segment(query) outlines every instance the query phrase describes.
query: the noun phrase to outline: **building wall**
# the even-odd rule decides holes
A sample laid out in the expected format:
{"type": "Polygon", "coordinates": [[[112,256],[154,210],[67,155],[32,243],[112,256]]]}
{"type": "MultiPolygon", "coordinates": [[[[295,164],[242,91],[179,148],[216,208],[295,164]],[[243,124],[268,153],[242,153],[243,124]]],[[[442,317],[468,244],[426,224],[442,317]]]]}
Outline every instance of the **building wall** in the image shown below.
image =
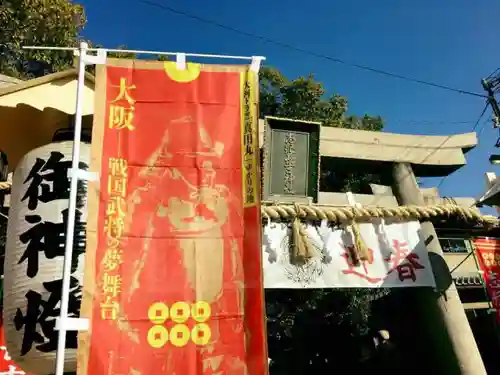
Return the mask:
{"type": "Polygon", "coordinates": [[[473,244],[471,238],[463,234],[454,236],[440,235],[438,230],[438,235],[444,254],[444,258],[450,270],[462,300],[463,305],[466,310],[490,309],[490,299],[485,288],[483,279],[477,262],[473,244]]]}

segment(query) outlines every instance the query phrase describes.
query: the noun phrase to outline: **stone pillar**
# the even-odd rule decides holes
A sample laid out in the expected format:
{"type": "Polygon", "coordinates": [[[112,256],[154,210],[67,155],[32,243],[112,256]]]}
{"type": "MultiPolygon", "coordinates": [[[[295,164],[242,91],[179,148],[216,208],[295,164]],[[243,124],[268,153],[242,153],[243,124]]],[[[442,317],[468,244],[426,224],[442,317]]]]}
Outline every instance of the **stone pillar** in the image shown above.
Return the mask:
{"type": "MultiPolygon", "coordinates": [[[[487,375],[486,371],[474,337],[454,283],[443,257],[443,253],[434,227],[431,222],[421,222],[421,237],[427,247],[437,287],[437,291],[430,288],[417,288],[412,292],[415,296],[415,307],[419,312],[421,328],[429,339],[427,343],[434,374],[459,375],[487,375]]],[[[416,181],[411,165],[404,163],[396,163],[393,168],[393,186],[394,192],[400,205],[424,205],[424,199],[416,181]]]]}

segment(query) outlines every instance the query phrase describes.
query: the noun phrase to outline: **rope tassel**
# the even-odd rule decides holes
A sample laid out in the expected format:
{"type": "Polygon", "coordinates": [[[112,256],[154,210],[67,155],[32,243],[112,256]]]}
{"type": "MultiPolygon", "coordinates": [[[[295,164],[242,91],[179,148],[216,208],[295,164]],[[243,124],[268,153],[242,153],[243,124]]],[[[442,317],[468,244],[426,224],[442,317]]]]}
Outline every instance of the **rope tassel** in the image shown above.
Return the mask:
{"type": "Polygon", "coordinates": [[[356,254],[356,259],[354,260],[354,264],[359,264],[360,261],[367,262],[371,263],[373,260],[369,250],[363,240],[361,236],[360,229],[358,224],[354,219],[351,223],[351,227],[353,236],[353,243],[356,254]]]}
{"type": "Polygon", "coordinates": [[[296,205],[296,214],[292,222],[292,228],[291,243],[291,258],[292,264],[301,265],[306,263],[310,259],[314,256],[314,250],[311,244],[306,231],[299,218],[300,208],[296,205]]]}

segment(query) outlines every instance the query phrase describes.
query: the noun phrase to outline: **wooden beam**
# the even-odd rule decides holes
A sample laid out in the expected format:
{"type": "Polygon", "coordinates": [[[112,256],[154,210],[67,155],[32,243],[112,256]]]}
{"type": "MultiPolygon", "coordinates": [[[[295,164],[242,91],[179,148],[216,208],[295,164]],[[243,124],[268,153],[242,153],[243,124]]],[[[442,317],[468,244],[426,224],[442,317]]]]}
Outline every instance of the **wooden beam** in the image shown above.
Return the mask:
{"type": "Polygon", "coordinates": [[[489,309],[490,307],[488,302],[473,302],[471,303],[463,303],[463,307],[465,310],[469,310],[476,309],[474,310],[481,309],[489,309]]]}

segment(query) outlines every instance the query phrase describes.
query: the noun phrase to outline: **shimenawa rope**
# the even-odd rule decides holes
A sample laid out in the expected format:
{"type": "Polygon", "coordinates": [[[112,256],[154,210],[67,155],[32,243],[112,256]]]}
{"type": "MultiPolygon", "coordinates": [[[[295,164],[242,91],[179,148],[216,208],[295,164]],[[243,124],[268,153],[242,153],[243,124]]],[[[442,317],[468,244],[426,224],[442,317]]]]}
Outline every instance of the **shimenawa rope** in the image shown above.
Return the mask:
{"type": "Polygon", "coordinates": [[[350,222],[354,219],[359,222],[369,221],[373,218],[394,218],[423,220],[433,218],[444,217],[459,217],[466,221],[476,222],[485,225],[496,226],[500,223],[497,217],[486,215],[482,215],[475,210],[451,204],[443,205],[415,206],[400,206],[391,208],[375,207],[364,207],[360,208],[346,207],[333,207],[313,205],[268,205],[264,204],[261,209],[264,216],[268,217],[272,220],[288,220],[294,218],[313,220],[326,220],[337,223],[350,222]]]}
{"type": "Polygon", "coordinates": [[[466,221],[472,221],[491,227],[500,225],[497,217],[483,215],[472,209],[464,208],[454,204],[422,206],[401,206],[392,208],[372,207],[331,207],[311,205],[300,205],[296,203],[292,205],[263,205],[261,209],[264,217],[270,220],[292,220],[291,248],[292,262],[299,265],[304,263],[314,255],[314,249],[310,242],[301,220],[325,220],[346,225],[346,229],[350,226],[353,237],[354,252],[352,262],[356,264],[370,260],[371,255],[361,236],[358,223],[375,218],[393,218],[421,220],[440,217],[450,217],[457,216],[466,221]]]}

